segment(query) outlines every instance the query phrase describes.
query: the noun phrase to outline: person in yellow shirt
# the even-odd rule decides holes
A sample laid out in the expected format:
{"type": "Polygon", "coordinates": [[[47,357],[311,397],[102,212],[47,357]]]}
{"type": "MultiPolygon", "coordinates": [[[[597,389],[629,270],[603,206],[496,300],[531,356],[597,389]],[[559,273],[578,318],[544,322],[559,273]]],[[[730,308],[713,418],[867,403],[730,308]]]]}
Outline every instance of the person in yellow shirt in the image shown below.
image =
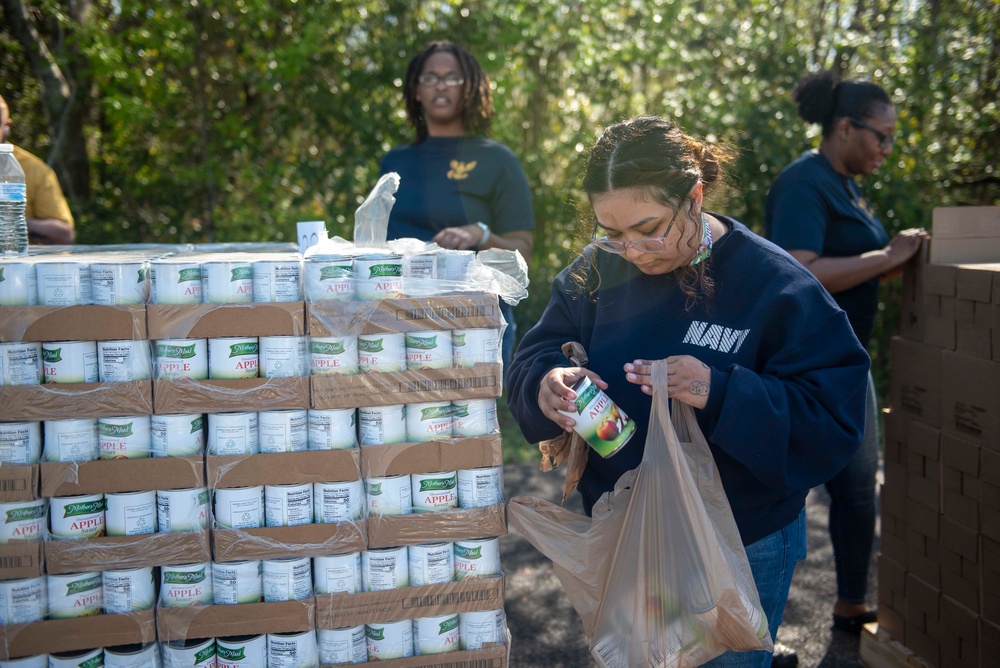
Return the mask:
{"type": "MultiPolygon", "coordinates": [[[[26,214],[30,244],[72,244],[75,240],[74,221],[68,204],[64,196],[55,173],[43,160],[15,145],[13,153],[25,173],[27,199],[26,214]]],[[[0,143],[7,143],[12,123],[6,102],[0,96],[0,143]]]]}

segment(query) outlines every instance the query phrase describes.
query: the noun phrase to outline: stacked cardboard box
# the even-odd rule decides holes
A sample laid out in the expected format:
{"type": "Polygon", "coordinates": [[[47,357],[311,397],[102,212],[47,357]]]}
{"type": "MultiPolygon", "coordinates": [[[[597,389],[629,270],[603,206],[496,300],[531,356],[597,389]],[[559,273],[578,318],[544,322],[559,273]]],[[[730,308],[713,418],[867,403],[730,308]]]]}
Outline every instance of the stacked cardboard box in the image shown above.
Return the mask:
{"type": "Polygon", "coordinates": [[[1000,579],[996,564],[1000,537],[1000,417],[1000,208],[936,209],[932,242],[905,268],[901,335],[892,339],[890,353],[890,408],[885,414],[885,470],[881,498],[881,547],[878,566],[879,627],[933,666],[996,666],[996,647],[1000,632],[1000,579]]]}

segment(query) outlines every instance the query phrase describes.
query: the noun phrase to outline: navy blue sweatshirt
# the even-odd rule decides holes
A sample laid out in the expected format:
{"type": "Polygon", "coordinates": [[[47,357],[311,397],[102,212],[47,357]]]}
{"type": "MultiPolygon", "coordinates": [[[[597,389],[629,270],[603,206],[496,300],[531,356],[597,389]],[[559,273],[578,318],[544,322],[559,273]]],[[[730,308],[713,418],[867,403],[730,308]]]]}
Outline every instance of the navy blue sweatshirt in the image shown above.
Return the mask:
{"type": "Polygon", "coordinates": [[[559,274],[552,286],[552,296],[539,322],[524,336],[507,375],[507,400],[512,413],[530,443],[556,437],[562,429],[543,415],[536,404],[540,379],[555,366],[572,366],[559,350],[564,341],[578,341],[588,351],[590,368],[609,384],[608,394],[637,424],[637,433],[623,449],[607,460],[592,452],[579,486],[588,515],[595,501],[641,461],[653,399],[624,378],[623,365],[636,359],[656,360],[675,355],[691,355],[711,367],[711,388],[706,407],[696,411],[701,429],[707,437],[745,545],[783,528],[799,514],[809,490],[833,477],[852,457],[862,441],[869,357],[855,335],[846,316],[812,274],[790,256],[737,221],[717,215],[731,231],[717,241],[708,265],[716,290],[711,302],[695,304],[690,311],[673,275],[646,276],[621,257],[588,247],[583,254],[597,259],[601,283],[596,298],[581,292],[570,273],[581,267],[581,257],[559,274]]]}

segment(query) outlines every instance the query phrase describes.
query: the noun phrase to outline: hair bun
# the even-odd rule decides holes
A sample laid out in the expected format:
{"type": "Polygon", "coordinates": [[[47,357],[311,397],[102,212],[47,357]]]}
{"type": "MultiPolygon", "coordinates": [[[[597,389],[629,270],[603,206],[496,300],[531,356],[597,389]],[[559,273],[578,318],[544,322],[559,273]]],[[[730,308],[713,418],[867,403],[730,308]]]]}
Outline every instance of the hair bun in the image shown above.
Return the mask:
{"type": "Polygon", "coordinates": [[[840,80],[832,70],[824,70],[819,72],[806,75],[796,84],[792,96],[798,107],[798,114],[804,120],[810,123],[824,123],[834,114],[836,106],[836,98],[835,91],[840,80]]]}

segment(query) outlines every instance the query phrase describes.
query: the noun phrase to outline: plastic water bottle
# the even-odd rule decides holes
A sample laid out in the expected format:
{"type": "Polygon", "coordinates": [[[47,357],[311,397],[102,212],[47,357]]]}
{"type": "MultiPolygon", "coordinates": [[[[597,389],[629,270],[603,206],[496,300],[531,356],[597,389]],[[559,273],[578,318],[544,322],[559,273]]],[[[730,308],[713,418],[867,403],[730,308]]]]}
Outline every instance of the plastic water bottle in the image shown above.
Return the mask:
{"type": "Polygon", "coordinates": [[[25,213],[26,205],[26,191],[24,171],[13,154],[13,145],[8,143],[0,143],[0,255],[26,255],[28,248],[28,233],[25,213]]]}

